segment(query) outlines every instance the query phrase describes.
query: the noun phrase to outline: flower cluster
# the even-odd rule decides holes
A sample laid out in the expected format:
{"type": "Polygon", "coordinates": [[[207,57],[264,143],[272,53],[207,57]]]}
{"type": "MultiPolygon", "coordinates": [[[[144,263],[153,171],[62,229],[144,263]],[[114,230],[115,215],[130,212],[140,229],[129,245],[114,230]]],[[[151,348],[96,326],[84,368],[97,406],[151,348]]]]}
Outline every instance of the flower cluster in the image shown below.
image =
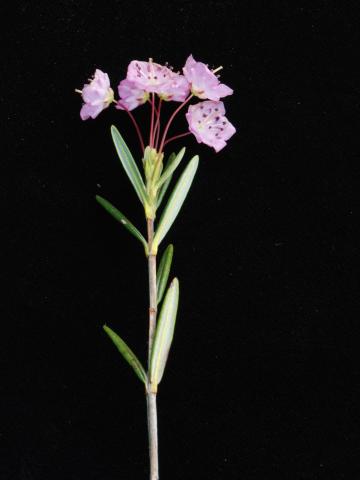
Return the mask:
{"type": "Polygon", "coordinates": [[[217,73],[222,67],[212,70],[205,64],[196,60],[190,54],[181,72],[174,72],[172,68],[156,63],[150,58],[148,62],[135,60],[131,61],[128,67],[126,78],[120,81],[118,88],[119,99],[115,101],[113,89],[111,89],[108,75],[97,69],[93,79],[80,90],[84,103],[80,111],[81,119],[96,118],[98,114],[113,102],[118,110],[125,110],[130,116],[137,130],[142,148],[144,151],[144,142],[139,128],[131,112],[136,108],[146,103],[151,103],[151,118],[149,146],[161,153],[165,145],[175,139],[192,133],[198,142],[213,147],[217,153],[225,146],[227,141],[235,132],[235,127],[225,118],[225,108],[223,103],[220,99],[232,94],[233,90],[225,84],[220,83],[217,73]],[[195,97],[203,101],[189,105],[186,117],[190,131],[168,138],[167,136],[170,126],[177,113],[195,97]],[[166,125],[162,135],[160,135],[160,123],[161,107],[163,101],[170,101],[181,102],[172,115],[166,125]],[[158,97],[157,106],[155,101],[158,97]]]}

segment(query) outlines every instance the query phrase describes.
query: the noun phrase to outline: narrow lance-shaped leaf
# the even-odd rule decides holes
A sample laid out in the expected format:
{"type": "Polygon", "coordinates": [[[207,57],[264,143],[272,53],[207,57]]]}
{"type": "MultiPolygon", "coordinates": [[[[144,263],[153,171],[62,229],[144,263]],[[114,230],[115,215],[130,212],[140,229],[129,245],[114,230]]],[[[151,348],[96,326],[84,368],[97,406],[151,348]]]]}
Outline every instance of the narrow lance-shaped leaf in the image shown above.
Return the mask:
{"type": "Polygon", "coordinates": [[[172,179],[172,175],[170,175],[167,179],[162,186],[159,191],[157,202],[157,208],[159,207],[167,191],[172,179]]]}
{"type": "Polygon", "coordinates": [[[131,153],[121,135],[118,130],[115,126],[111,126],[111,132],[114,144],[121,162],[140,200],[143,205],[146,200],[146,191],[144,183],[138,168],[133,158],[131,153]]]}
{"type": "MultiPolygon", "coordinates": [[[[158,191],[157,208],[159,207],[163,199],[170,184],[172,178],[172,174],[165,180],[164,184],[160,187],[158,191]]],[[[171,153],[166,163],[166,168],[176,157],[176,153],[174,152],[172,153],[171,153]]]]}
{"type": "Polygon", "coordinates": [[[118,221],[144,245],[145,249],[147,248],[147,242],[143,236],[135,226],[115,207],[106,199],[96,194],[96,199],[99,204],[114,218],[118,221]]]}
{"type": "Polygon", "coordinates": [[[180,163],[184,155],[185,151],[185,147],[183,147],[177,155],[173,156],[170,157],[167,163],[167,165],[158,182],[157,183],[157,187],[159,187],[164,184],[164,183],[174,172],[180,163]]]}
{"type": "Polygon", "coordinates": [[[163,254],[159,264],[157,275],[157,303],[160,303],[166,288],[172,261],[174,248],[171,243],[166,249],[163,254]]]}
{"type": "Polygon", "coordinates": [[[158,385],[162,378],[166,364],[173,337],[178,306],[179,292],[179,283],[176,277],[174,278],[169,287],[166,294],[159,317],[158,324],[156,330],[154,342],[151,353],[150,372],[150,380],[153,385],[158,385]]]}
{"type": "Polygon", "coordinates": [[[196,154],[192,159],[187,166],[178,181],[170,197],[158,224],[152,244],[152,252],[156,254],[158,246],[169,230],[178,214],[190,188],[198,166],[199,158],[196,154]]]}
{"type": "Polygon", "coordinates": [[[110,328],[106,325],[104,325],[103,328],[118,350],[133,369],[141,381],[146,384],[147,382],[147,376],[145,371],[141,363],[136,356],[123,340],[110,328]]]}

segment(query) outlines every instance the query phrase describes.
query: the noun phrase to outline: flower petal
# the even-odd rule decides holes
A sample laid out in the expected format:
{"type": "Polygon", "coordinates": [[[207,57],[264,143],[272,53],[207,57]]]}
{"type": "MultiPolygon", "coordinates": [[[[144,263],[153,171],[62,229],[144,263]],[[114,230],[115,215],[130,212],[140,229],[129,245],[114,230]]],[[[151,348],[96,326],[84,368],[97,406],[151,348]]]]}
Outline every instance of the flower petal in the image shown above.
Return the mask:
{"type": "Polygon", "coordinates": [[[187,60],[183,69],[184,75],[191,85],[191,92],[200,99],[208,99],[216,101],[225,96],[232,94],[233,90],[229,87],[221,83],[215,73],[208,68],[204,63],[195,61],[192,55],[190,55],[187,60]]]}
{"type": "Polygon", "coordinates": [[[108,107],[113,100],[114,96],[113,90],[110,87],[110,81],[108,75],[97,68],[93,78],[89,84],[85,84],[81,92],[84,103],[81,109],[80,114],[82,120],[86,120],[89,118],[95,118],[103,110],[108,107]]]}
{"type": "Polygon", "coordinates": [[[226,141],[235,133],[236,129],[225,117],[225,110],[223,102],[207,100],[194,105],[190,105],[186,117],[189,125],[189,129],[194,135],[198,143],[203,143],[214,148],[217,153],[219,151],[226,146],[226,141]]]}

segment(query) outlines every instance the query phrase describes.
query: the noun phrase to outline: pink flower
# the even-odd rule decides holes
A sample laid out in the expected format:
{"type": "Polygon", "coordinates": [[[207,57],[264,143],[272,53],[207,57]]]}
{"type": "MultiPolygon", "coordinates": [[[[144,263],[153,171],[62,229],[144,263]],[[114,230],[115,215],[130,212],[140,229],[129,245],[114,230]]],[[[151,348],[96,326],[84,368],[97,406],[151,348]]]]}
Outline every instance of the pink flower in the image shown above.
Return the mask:
{"type": "Polygon", "coordinates": [[[118,91],[120,98],[116,105],[116,109],[126,109],[130,111],[143,104],[147,101],[149,97],[149,93],[144,90],[137,87],[134,82],[127,79],[123,79],[118,86],[118,91]]]}
{"type": "Polygon", "coordinates": [[[135,60],[129,63],[127,74],[127,79],[135,84],[138,88],[150,93],[156,93],[164,100],[184,101],[188,94],[190,89],[189,84],[183,75],[174,72],[169,68],[156,63],[151,60],[148,62],[135,60]]]}
{"type": "Polygon", "coordinates": [[[171,73],[168,80],[165,84],[160,87],[158,93],[159,97],[166,101],[177,101],[182,102],[186,99],[190,92],[190,86],[188,82],[184,76],[174,72],[170,71],[171,73]]]}
{"type": "Polygon", "coordinates": [[[172,73],[170,69],[154,62],[150,58],[149,62],[133,60],[129,64],[127,72],[127,79],[133,82],[139,88],[151,93],[158,93],[159,89],[169,81],[171,73],[172,73]]]}
{"type": "Polygon", "coordinates": [[[82,91],[77,90],[82,96],[84,103],[81,109],[80,114],[82,120],[86,120],[89,118],[96,118],[101,111],[108,107],[114,98],[114,92],[110,87],[110,83],[108,75],[100,70],[96,69],[93,79],[91,79],[89,84],[85,84],[82,91]]]}
{"type": "Polygon", "coordinates": [[[189,129],[195,136],[198,142],[199,143],[203,143],[214,148],[217,153],[219,151],[226,146],[226,142],[236,131],[235,127],[225,118],[225,110],[223,102],[219,101],[213,101],[207,100],[194,105],[190,105],[186,117],[189,125],[189,129]]]}
{"type": "Polygon", "coordinates": [[[195,61],[192,55],[190,55],[187,60],[185,65],[183,68],[183,72],[186,78],[191,84],[191,92],[196,96],[202,99],[207,99],[217,101],[221,98],[232,94],[233,90],[224,84],[221,84],[218,78],[213,71],[210,70],[204,63],[195,61]]]}

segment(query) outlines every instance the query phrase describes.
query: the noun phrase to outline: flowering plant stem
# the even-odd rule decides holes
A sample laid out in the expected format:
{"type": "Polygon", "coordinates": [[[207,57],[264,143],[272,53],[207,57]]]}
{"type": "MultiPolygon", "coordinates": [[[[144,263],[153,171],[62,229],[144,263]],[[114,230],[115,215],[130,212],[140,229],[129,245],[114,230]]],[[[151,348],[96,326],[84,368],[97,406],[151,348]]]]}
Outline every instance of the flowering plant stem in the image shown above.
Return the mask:
{"type": "Polygon", "coordinates": [[[194,134],[198,142],[211,146],[217,152],[225,146],[227,141],[235,132],[235,127],[226,119],[224,105],[220,98],[233,94],[232,89],[221,83],[215,74],[222,66],[212,71],[203,62],[196,62],[190,54],[183,69],[184,76],[165,66],[159,65],[150,58],[148,62],[133,60],[128,67],[127,77],[118,85],[119,99],[115,100],[108,75],[97,68],[89,84],[85,84],[82,90],[76,89],[82,96],[84,103],[80,112],[81,119],[95,118],[114,102],[117,109],[126,111],[136,131],[142,153],[142,173],[118,129],[112,125],[111,133],[116,150],[123,168],[143,207],[147,223],[147,239],[123,213],[102,196],[97,195],[96,200],[112,217],[123,225],[143,246],[148,262],[149,304],[148,365],[147,372],[141,362],[125,341],[107,325],[103,325],[104,330],[141,382],[145,385],[150,463],[150,480],[159,480],[157,408],[156,401],[158,386],[163,376],[174,334],[179,300],[179,280],[175,277],[168,283],[174,248],[171,242],[163,251],[157,272],[157,255],[158,249],[178,215],[187,196],[199,164],[198,154],[192,157],[178,178],[175,185],[168,190],[175,172],[184,157],[185,147],[165,157],[164,147],[176,140],[194,134]],[[167,137],[175,117],[195,96],[204,101],[189,106],[186,116],[190,131],[167,137]],[[132,113],[133,109],[146,103],[151,105],[148,143],[146,147],[141,129],[132,113]],[[181,102],[173,112],[162,130],[161,109],[163,101],[181,102]],[[157,217],[157,211],[161,205],[161,216],[157,217]],[[160,203],[167,197],[165,207],[160,203]],[[158,219],[154,230],[154,218],[158,219]]]}
{"type": "MultiPolygon", "coordinates": [[[[150,471],[150,480],[156,480],[159,478],[158,455],[157,411],[156,398],[156,386],[152,385],[150,378],[149,378],[146,386],[147,404],[148,433],[149,439],[150,471]]],[[[156,327],[157,305],[157,290],[156,267],[156,254],[149,254],[148,259],[149,289],[149,327],[148,350],[148,367],[150,371],[151,353],[156,327]]],[[[154,221],[151,219],[147,219],[148,251],[151,252],[152,243],[154,235],[154,221]]]]}

